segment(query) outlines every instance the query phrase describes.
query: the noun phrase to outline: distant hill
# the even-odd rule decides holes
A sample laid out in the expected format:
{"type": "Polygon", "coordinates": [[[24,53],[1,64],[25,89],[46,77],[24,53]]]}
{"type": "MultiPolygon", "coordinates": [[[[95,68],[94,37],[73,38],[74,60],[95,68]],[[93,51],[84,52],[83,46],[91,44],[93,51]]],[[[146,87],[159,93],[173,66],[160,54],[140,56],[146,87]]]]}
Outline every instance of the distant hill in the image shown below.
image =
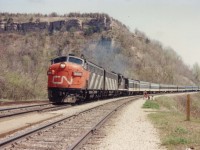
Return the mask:
{"type": "Polygon", "coordinates": [[[51,58],[72,53],[79,55],[84,54],[87,59],[111,71],[123,74],[125,76],[130,78],[159,83],[189,85],[197,83],[191,70],[188,66],[184,64],[181,58],[173,49],[163,47],[161,43],[150,39],[142,32],[136,29],[134,33],[131,33],[127,27],[117,20],[105,14],[93,13],[79,14],[81,13],[72,13],[60,16],[55,13],[49,15],[35,14],[18,14],[0,13],[0,69],[4,71],[0,71],[0,98],[15,99],[47,98],[47,77],[46,72],[51,58]]]}

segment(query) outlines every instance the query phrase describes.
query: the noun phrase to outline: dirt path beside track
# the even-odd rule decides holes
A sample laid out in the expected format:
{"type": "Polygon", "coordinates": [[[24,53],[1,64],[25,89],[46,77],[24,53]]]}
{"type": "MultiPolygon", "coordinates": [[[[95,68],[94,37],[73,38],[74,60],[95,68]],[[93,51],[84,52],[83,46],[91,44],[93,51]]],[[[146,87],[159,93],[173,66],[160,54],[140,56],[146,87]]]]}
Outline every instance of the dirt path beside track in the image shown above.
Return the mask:
{"type": "Polygon", "coordinates": [[[140,99],[133,102],[129,105],[125,107],[114,115],[112,119],[106,123],[104,128],[99,132],[105,135],[106,135],[102,140],[99,145],[97,145],[96,149],[105,150],[165,150],[166,148],[162,146],[160,141],[159,136],[157,131],[148,119],[147,117],[148,111],[145,111],[147,110],[141,108],[145,100],[141,99],[140,99]]]}

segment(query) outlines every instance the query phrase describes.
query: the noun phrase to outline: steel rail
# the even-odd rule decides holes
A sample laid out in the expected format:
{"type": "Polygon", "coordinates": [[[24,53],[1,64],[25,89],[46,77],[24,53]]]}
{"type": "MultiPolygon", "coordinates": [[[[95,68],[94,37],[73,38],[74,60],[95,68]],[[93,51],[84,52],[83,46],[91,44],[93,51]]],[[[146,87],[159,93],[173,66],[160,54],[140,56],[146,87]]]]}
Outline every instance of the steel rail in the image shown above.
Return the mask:
{"type": "Polygon", "coordinates": [[[136,99],[141,98],[141,96],[134,98],[126,102],[125,102],[116,108],[115,108],[103,118],[95,125],[90,129],[83,134],[82,135],[82,136],[77,139],[69,148],[66,149],[69,150],[75,150],[80,148],[87,140],[88,139],[93,135],[94,131],[98,129],[113,115],[117,110],[136,99]]]}
{"type": "MultiPolygon", "coordinates": [[[[31,110],[23,110],[19,112],[14,112],[9,114],[1,115],[0,114],[0,118],[4,118],[9,117],[20,115],[34,112],[51,111],[52,109],[52,111],[56,109],[62,109],[62,107],[67,106],[69,106],[69,104],[63,105],[55,105],[45,108],[37,108],[37,107],[52,105],[50,104],[44,104],[44,105],[30,106],[32,107],[27,106],[29,107],[23,107],[21,108],[20,106],[19,110],[22,109],[28,108],[32,108],[36,107],[35,109],[31,110]]],[[[14,110],[18,110],[16,109],[11,109],[14,110]]]]}
{"type": "MultiPolygon", "coordinates": [[[[29,129],[31,130],[24,132],[26,133],[21,133],[13,137],[8,138],[4,140],[0,141],[0,149],[2,146],[2,148],[12,143],[12,142],[16,142],[21,139],[31,135],[31,134],[35,134],[34,133],[42,130],[52,126],[61,122],[68,119],[83,113],[99,107],[105,105],[105,104],[102,104],[97,106],[96,106],[80,112],[66,117],[66,116],[63,117],[53,122],[49,123],[46,124],[39,127],[33,128],[35,129],[29,129]]],[[[140,97],[138,97],[134,98],[133,96],[132,99],[136,99],[140,97]]],[[[113,102],[110,102],[106,103],[107,104],[110,103],[111,103],[113,102]]],[[[127,98],[125,99],[131,99],[129,98],[131,97],[127,98]]],[[[122,99],[121,99],[119,100],[124,100],[122,99]]]]}
{"type": "Polygon", "coordinates": [[[47,104],[42,104],[30,105],[17,107],[6,108],[4,109],[0,109],[0,113],[2,111],[14,110],[17,109],[30,108],[31,107],[42,106],[52,104],[50,103],[45,103],[47,104]]]}

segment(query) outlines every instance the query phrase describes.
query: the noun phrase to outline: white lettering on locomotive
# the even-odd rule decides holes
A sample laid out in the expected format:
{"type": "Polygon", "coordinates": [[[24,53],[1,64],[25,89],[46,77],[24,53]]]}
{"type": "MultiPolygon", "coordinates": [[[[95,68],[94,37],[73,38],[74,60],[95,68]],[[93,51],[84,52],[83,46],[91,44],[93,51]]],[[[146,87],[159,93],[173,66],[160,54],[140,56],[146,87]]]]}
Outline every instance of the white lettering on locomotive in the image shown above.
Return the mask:
{"type": "Polygon", "coordinates": [[[72,77],[69,79],[68,80],[66,76],[53,76],[52,83],[55,84],[63,84],[64,80],[70,85],[74,82],[73,81],[72,77]],[[60,79],[60,81],[56,81],[56,79],[60,79]]]}

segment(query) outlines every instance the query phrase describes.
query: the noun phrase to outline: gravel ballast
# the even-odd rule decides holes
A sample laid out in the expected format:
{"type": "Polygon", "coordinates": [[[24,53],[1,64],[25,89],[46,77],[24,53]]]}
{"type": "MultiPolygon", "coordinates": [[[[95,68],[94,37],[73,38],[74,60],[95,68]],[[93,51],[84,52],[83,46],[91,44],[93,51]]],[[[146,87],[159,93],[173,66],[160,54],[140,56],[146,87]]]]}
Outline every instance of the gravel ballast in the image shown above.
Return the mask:
{"type": "Polygon", "coordinates": [[[103,127],[98,131],[96,136],[94,135],[89,143],[83,146],[84,148],[82,149],[88,149],[109,150],[165,150],[166,148],[162,146],[160,141],[159,136],[157,131],[148,119],[147,117],[148,111],[145,111],[147,110],[141,108],[145,100],[141,99],[140,99],[133,102],[126,106],[115,114],[112,118],[112,119],[105,123],[103,127]],[[95,138],[98,139],[95,143],[92,142],[95,138]]]}

